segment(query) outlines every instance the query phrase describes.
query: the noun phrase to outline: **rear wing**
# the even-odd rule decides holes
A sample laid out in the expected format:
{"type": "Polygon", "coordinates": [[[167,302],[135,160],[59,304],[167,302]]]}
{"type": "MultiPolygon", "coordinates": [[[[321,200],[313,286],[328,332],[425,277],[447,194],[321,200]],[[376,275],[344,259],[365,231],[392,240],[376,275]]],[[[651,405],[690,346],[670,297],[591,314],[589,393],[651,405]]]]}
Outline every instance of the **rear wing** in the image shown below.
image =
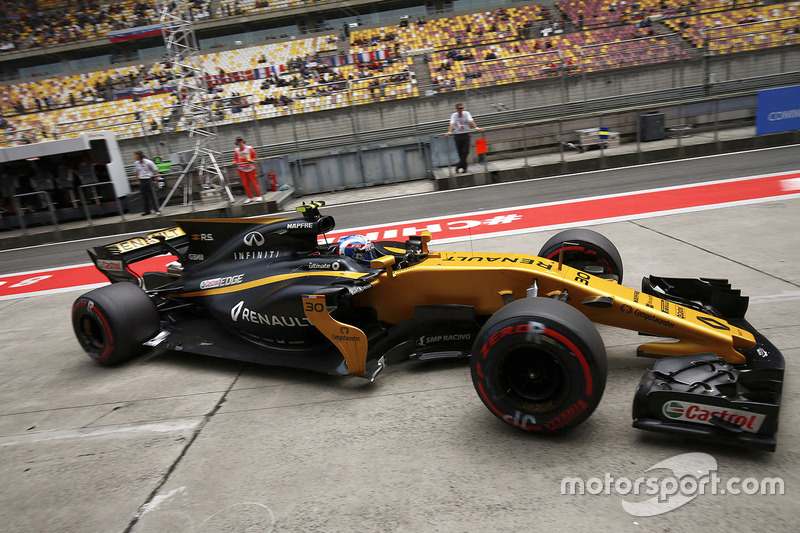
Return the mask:
{"type": "Polygon", "coordinates": [[[88,254],[95,265],[112,283],[123,281],[139,282],[140,277],[128,267],[132,264],[153,257],[176,252],[183,255],[188,247],[189,238],[180,227],[175,227],[151,233],[142,237],[137,237],[105,245],[88,250],[88,254]]]}

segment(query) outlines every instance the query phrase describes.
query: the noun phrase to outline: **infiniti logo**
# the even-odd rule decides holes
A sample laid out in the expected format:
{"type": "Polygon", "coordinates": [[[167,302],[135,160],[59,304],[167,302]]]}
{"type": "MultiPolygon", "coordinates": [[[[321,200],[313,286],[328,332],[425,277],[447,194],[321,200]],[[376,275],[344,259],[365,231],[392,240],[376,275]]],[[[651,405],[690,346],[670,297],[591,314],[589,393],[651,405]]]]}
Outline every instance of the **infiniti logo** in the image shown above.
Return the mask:
{"type": "Polygon", "coordinates": [[[244,236],[243,242],[248,246],[252,247],[257,246],[262,246],[265,242],[265,238],[261,233],[257,232],[250,232],[244,236]]]}

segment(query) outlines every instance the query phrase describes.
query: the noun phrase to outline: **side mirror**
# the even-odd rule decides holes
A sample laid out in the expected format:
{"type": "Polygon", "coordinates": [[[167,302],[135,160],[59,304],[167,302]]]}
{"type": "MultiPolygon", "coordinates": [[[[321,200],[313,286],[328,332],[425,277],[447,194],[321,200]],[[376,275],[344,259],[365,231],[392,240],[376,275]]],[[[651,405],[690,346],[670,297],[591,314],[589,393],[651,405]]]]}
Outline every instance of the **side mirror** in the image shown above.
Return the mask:
{"type": "Polygon", "coordinates": [[[421,244],[423,253],[427,254],[429,252],[427,244],[432,240],[432,235],[430,231],[423,231],[420,235],[421,244]]]}
{"type": "Polygon", "coordinates": [[[372,260],[370,263],[370,267],[374,269],[385,269],[389,277],[394,277],[392,266],[396,263],[396,259],[393,255],[386,255],[372,260]]]}

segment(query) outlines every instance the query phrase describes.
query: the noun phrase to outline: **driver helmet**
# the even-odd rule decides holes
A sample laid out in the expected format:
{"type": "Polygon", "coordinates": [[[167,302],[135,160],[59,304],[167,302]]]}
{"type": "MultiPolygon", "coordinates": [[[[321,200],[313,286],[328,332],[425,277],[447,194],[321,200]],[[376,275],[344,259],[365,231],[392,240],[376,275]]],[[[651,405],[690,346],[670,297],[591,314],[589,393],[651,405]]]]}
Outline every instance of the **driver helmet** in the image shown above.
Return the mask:
{"type": "Polygon", "coordinates": [[[339,255],[352,258],[360,263],[368,265],[370,261],[378,257],[378,253],[373,243],[363,235],[355,234],[339,238],[338,245],[339,255]]]}

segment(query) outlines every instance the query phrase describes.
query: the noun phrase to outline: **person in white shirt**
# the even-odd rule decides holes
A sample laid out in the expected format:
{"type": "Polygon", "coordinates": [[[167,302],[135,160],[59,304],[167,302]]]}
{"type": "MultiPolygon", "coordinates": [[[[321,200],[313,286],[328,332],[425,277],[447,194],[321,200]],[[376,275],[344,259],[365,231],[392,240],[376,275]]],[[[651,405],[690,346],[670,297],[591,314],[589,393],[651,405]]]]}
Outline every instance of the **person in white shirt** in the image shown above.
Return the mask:
{"type": "Polygon", "coordinates": [[[467,170],[467,159],[470,149],[470,138],[469,136],[470,126],[480,133],[484,130],[477,126],[471,114],[467,111],[465,111],[462,103],[456,104],[456,111],[450,117],[449,129],[445,136],[449,136],[454,133],[454,140],[459,157],[459,161],[456,167],[457,174],[460,168],[465,174],[467,170]]]}
{"type": "Polygon", "coordinates": [[[134,155],[136,160],[134,164],[134,171],[139,181],[141,193],[144,201],[142,216],[149,215],[151,210],[157,214],[159,213],[159,207],[153,182],[153,177],[160,173],[154,162],[144,157],[143,151],[136,151],[134,155]]]}

